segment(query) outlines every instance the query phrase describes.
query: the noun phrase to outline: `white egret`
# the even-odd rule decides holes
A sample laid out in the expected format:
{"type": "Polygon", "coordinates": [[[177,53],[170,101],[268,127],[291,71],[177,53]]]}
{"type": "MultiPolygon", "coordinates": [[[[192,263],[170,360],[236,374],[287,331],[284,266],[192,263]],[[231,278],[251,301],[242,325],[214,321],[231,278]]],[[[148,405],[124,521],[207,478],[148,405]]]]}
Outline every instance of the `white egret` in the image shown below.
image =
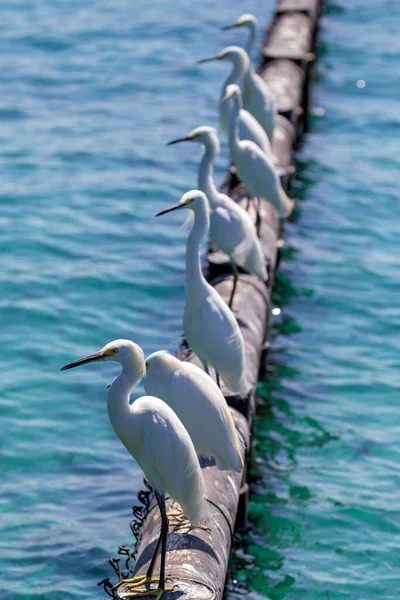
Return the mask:
{"type": "Polygon", "coordinates": [[[144,381],[145,390],[147,394],[161,398],[172,408],[187,430],[198,454],[207,458],[214,458],[219,469],[240,472],[243,467],[240,444],[231,414],[222,392],[209,375],[193,364],[181,361],[165,351],[157,351],[146,358],[146,377],[144,381]]]}
{"type": "Polygon", "coordinates": [[[243,397],[246,393],[248,388],[245,371],[244,358],[244,341],[238,324],[231,310],[218,293],[205,279],[200,265],[200,243],[209,231],[210,221],[209,213],[210,209],[207,198],[204,193],[198,190],[191,190],[182,196],[181,200],[176,204],[161,211],[157,216],[167,213],[173,210],[188,208],[194,211],[195,220],[187,242],[186,259],[185,288],[184,333],[190,345],[202,362],[205,370],[208,374],[208,362],[214,367],[218,384],[220,375],[231,391],[243,397]]]}
{"type": "Polygon", "coordinates": [[[64,366],[62,370],[70,369],[87,363],[111,361],[120,363],[122,370],[110,385],[107,405],[108,413],[113,429],[121,441],[140,466],[155,492],[162,519],[161,532],[146,575],[119,582],[116,587],[124,583],[129,584],[130,596],[139,595],[155,595],[159,599],[164,591],[172,591],[173,588],[165,588],[165,569],[166,543],[168,532],[168,519],[165,506],[165,494],[167,493],[179,503],[193,526],[201,526],[209,522],[209,514],[207,509],[205,484],[194,446],[187,431],[171,408],[159,398],[148,396],[140,397],[130,406],[129,401],[132,391],[145,374],[145,364],[143,352],[139,346],[131,341],[120,339],[109,343],[99,351],[64,366]],[[160,576],[154,580],[153,575],[158,555],[161,549],[160,576]],[[158,583],[157,589],[153,590],[140,589],[147,583],[158,583]]]}
{"type": "Polygon", "coordinates": [[[240,16],[235,22],[222,27],[222,30],[229,30],[235,28],[242,27],[247,27],[249,31],[249,36],[246,48],[246,51],[249,56],[250,57],[254,47],[257,35],[258,26],[258,22],[256,17],[251,14],[247,13],[240,16]]]}
{"type": "MultiPolygon", "coordinates": [[[[235,83],[239,84],[243,79],[243,108],[253,115],[266,132],[271,142],[275,125],[276,103],[268,85],[259,75],[255,73],[250,64],[250,60],[247,53],[244,49],[237,46],[230,46],[225,48],[216,55],[202,60],[201,62],[206,62],[216,60],[227,60],[233,62],[233,69],[223,87],[222,94],[224,94],[228,85],[235,83]]],[[[220,103],[223,103],[223,98],[221,97],[220,103]]],[[[220,114],[223,114],[223,112],[220,107],[220,114]]],[[[242,134],[241,139],[246,139],[242,134]]]]}
{"type": "MultiPolygon", "coordinates": [[[[271,142],[266,132],[263,127],[251,113],[242,108],[239,115],[239,134],[242,139],[247,139],[251,140],[255,143],[268,155],[272,156],[271,142]]],[[[227,133],[231,116],[231,107],[222,101],[226,93],[226,89],[229,84],[234,83],[240,79],[242,67],[235,68],[235,67],[224,83],[221,90],[219,106],[219,117],[221,130],[225,133],[227,133]]],[[[216,60],[216,56],[198,60],[198,64],[216,60]]],[[[244,59],[246,64],[249,63],[248,57],[244,59]]]]}
{"type": "Polygon", "coordinates": [[[237,265],[265,282],[268,278],[264,254],[254,226],[248,213],[227,195],[218,191],[213,178],[214,160],[220,149],[218,137],[215,129],[207,126],[201,126],[190,132],[188,136],[171,141],[169,145],[185,141],[190,141],[202,144],[205,149],[199,168],[198,181],[199,188],[205,193],[209,201],[211,209],[210,222],[210,233],[217,246],[229,256],[231,261],[234,275],[234,282],[229,303],[231,308],[238,276],[237,265]]]}
{"type": "Polygon", "coordinates": [[[274,205],[282,219],[289,215],[293,208],[294,204],[293,200],[289,198],[283,189],[275,168],[270,158],[266,155],[252,142],[248,140],[240,140],[238,132],[238,116],[241,105],[241,95],[239,86],[233,84],[228,87],[224,102],[233,102],[232,118],[229,130],[229,142],[232,159],[235,157],[235,163],[238,175],[240,179],[244,184],[250,196],[258,197],[258,199],[263,198],[274,205]]]}

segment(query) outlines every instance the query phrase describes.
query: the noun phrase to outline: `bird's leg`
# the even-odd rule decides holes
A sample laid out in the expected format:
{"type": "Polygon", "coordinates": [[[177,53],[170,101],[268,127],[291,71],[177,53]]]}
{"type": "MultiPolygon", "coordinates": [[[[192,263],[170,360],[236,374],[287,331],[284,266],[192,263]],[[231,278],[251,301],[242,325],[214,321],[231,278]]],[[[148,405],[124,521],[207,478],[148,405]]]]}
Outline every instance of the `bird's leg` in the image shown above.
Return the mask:
{"type": "Polygon", "coordinates": [[[236,264],[232,261],[232,267],[234,279],[233,282],[233,287],[228,305],[232,310],[232,305],[233,299],[235,292],[238,278],[239,274],[236,264]]]}
{"type": "Polygon", "coordinates": [[[173,591],[173,587],[165,588],[165,570],[166,548],[169,524],[165,504],[165,496],[155,491],[156,496],[161,516],[161,530],[157,545],[148,569],[146,575],[141,577],[140,581],[127,580],[123,583],[128,583],[128,593],[124,593],[124,598],[138,597],[151,595],[156,597],[156,600],[160,600],[161,596],[165,592],[173,591]],[[160,550],[161,548],[161,561],[159,578],[152,578],[160,550]],[[152,590],[143,589],[143,588],[138,589],[139,586],[152,583],[157,583],[158,587],[152,590]]]}
{"type": "Polygon", "coordinates": [[[165,503],[165,499],[164,495],[160,495],[156,492],[158,502],[160,510],[162,520],[161,533],[161,558],[160,571],[159,588],[163,590],[165,589],[165,565],[167,544],[167,540],[169,523],[165,503]]]}
{"type": "Polygon", "coordinates": [[[219,374],[216,370],[216,381],[219,388],[221,389],[220,378],[219,374]]]}
{"type": "Polygon", "coordinates": [[[255,225],[258,238],[260,238],[261,217],[261,201],[259,197],[257,197],[256,200],[257,205],[256,206],[256,220],[255,225]]]}
{"type": "Polygon", "coordinates": [[[160,511],[162,522],[160,535],[158,539],[154,553],[145,576],[138,576],[131,579],[122,580],[112,589],[115,589],[122,584],[127,584],[129,592],[124,594],[124,598],[138,597],[151,595],[156,596],[156,600],[160,600],[162,594],[166,591],[173,591],[174,587],[165,588],[165,567],[166,545],[168,533],[168,528],[169,524],[165,506],[165,496],[155,491],[155,493],[160,511]],[[160,550],[161,548],[161,562],[159,578],[152,578],[160,550]],[[156,582],[159,586],[153,590],[144,589],[139,587],[156,582]]]}
{"type": "Polygon", "coordinates": [[[145,576],[145,580],[144,583],[158,583],[159,581],[158,579],[154,580],[152,576],[154,571],[154,570],[157,560],[161,547],[161,531],[159,536],[155,550],[149,566],[145,576]]]}
{"type": "Polygon", "coordinates": [[[248,195],[247,200],[246,211],[250,211],[249,210],[250,205],[251,199],[248,195]]]}

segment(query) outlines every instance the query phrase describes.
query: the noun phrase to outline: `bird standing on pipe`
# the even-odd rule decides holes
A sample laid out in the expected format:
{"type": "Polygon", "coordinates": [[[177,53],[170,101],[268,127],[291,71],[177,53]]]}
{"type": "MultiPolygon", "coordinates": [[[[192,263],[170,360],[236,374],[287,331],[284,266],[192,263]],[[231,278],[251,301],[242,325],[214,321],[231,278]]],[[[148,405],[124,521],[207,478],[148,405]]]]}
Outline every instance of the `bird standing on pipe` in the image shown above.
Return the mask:
{"type": "MultiPolygon", "coordinates": [[[[239,115],[239,130],[241,139],[250,139],[255,143],[267,154],[272,156],[271,142],[264,128],[252,114],[242,108],[239,115]]],[[[245,69],[250,65],[248,55],[243,57],[245,66],[240,65],[234,68],[225,81],[222,86],[219,105],[219,115],[221,130],[225,133],[227,133],[231,115],[231,111],[229,106],[221,101],[226,93],[226,89],[229,84],[237,82],[242,76],[242,70],[245,69]]],[[[224,56],[219,57],[221,53],[215,56],[199,60],[197,64],[201,64],[219,59],[228,58],[224,56]]]]}
{"type": "Polygon", "coordinates": [[[231,310],[218,293],[206,280],[202,272],[200,261],[200,245],[203,238],[208,234],[210,225],[210,208],[207,198],[204,193],[198,190],[191,190],[182,196],[179,202],[161,211],[157,216],[165,214],[174,210],[189,209],[194,212],[195,220],[187,242],[185,280],[185,304],[183,328],[187,340],[203,364],[205,370],[208,374],[208,365],[211,364],[215,370],[218,384],[220,375],[232,392],[244,397],[248,389],[245,370],[244,357],[244,341],[238,324],[231,310]]]}
{"type": "Polygon", "coordinates": [[[231,414],[223,394],[212,378],[197,366],[188,362],[183,362],[162,349],[146,357],[146,374],[144,385],[147,394],[157,396],[163,400],[172,408],[187,430],[192,440],[198,455],[215,460],[217,467],[221,470],[229,470],[240,472],[243,468],[242,454],[239,440],[231,414]]]}
{"type": "Polygon", "coordinates": [[[218,137],[215,129],[207,126],[202,126],[195,129],[185,137],[171,141],[168,145],[186,141],[202,144],[205,150],[199,166],[198,179],[199,188],[206,194],[211,207],[210,224],[210,234],[218,247],[228,255],[231,261],[234,277],[232,292],[228,304],[231,308],[236,287],[238,276],[237,266],[252,274],[256,275],[260,280],[266,282],[268,278],[265,259],[261,244],[257,236],[256,230],[247,212],[228,196],[218,191],[213,178],[214,160],[220,149],[218,137]]]}
{"type": "MultiPolygon", "coordinates": [[[[251,66],[249,57],[247,53],[244,49],[237,46],[230,46],[225,48],[216,55],[202,60],[201,62],[207,62],[215,60],[227,60],[233,63],[233,68],[223,87],[220,101],[220,115],[224,116],[226,113],[221,107],[223,103],[223,96],[226,92],[226,86],[234,83],[239,84],[243,81],[243,106],[260,124],[266,132],[270,141],[272,141],[275,124],[276,106],[275,101],[267,83],[258,75],[254,71],[251,66]]],[[[228,125],[221,121],[221,129],[226,130],[228,125]]]]}
{"type": "Polygon", "coordinates": [[[239,137],[238,126],[238,117],[241,106],[241,97],[240,88],[235,84],[228,86],[224,102],[233,102],[232,116],[229,131],[229,143],[232,160],[235,156],[234,162],[239,177],[245,186],[249,195],[259,199],[263,198],[272,204],[277,210],[281,218],[284,219],[290,214],[293,209],[294,204],[293,200],[289,198],[283,189],[273,164],[269,157],[264,154],[254,143],[248,140],[241,140],[239,137]]]}
{"type": "Polygon", "coordinates": [[[166,544],[169,524],[165,504],[166,493],[179,503],[193,526],[203,526],[209,521],[204,480],[193,443],[187,431],[171,408],[159,398],[148,396],[140,397],[131,406],[128,401],[134,388],[143,377],[146,370],[143,352],[139,346],[131,341],[120,339],[109,343],[97,352],[68,364],[61,369],[65,370],[94,362],[118,362],[122,368],[120,374],[114,379],[109,388],[107,405],[108,413],[113,429],[121,441],[140,466],[154,490],[161,515],[162,522],[160,535],[146,575],[120,581],[115,588],[124,583],[129,584],[129,597],[145,595],[154,595],[159,600],[164,592],[174,590],[165,586],[165,572],[166,544]],[[153,578],[156,561],[161,550],[161,561],[159,578],[153,578]],[[158,583],[157,589],[149,590],[141,588],[148,583],[158,583]]]}

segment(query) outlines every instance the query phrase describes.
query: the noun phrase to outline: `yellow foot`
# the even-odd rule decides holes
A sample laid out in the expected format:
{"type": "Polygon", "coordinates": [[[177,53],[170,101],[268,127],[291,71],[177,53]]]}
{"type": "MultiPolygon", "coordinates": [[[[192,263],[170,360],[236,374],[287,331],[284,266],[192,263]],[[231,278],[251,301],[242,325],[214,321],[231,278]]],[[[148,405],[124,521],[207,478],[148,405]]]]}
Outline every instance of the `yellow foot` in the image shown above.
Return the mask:
{"type": "Polygon", "coordinates": [[[191,526],[189,521],[181,510],[175,512],[170,511],[168,514],[169,522],[171,530],[176,532],[183,529],[187,529],[189,530],[191,526]]]}
{"type": "Polygon", "coordinates": [[[141,589],[135,589],[124,594],[124,598],[131,598],[149,596],[155,596],[155,600],[160,600],[163,594],[166,592],[174,591],[175,588],[173,587],[167,587],[163,589],[159,587],[155,589],[151,590],[141,589]]]}
{"type": "Polygon", "coordinates": [[[132,587],[140,586],[141,585],[145,585],[146,583],[150,583],[154,581],[154,583],[158,583],[158,580],[153,580],[145,575],[140,575],[142,576],[136,576],[132,578],[128,579],[123,579],[119,581],[116,585],[114,585],[112,589],[114,590],[124,584],[128,584],[132,587]]]}

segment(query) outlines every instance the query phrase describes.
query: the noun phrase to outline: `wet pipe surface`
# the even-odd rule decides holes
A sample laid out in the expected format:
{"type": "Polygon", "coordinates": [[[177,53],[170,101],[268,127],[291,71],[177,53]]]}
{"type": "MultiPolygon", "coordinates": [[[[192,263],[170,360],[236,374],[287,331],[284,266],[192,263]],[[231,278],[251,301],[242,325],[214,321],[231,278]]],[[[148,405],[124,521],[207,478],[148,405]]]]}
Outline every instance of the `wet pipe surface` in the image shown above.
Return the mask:
{"type": "MultiPolygon", "coordinates": [[[[274,159],[283,187],[288,191],[294,171],[292,164],[293,146],[307,128],[309,93],[315,59],[315,46],[322,0],[279,0],[261,51],[258,72],[269,85],[276,99],[279,114],[273,142],[274,159]]],[[[203,600],[222,598],[231,548],[231,536],[236,524],[243,524],[246,519],[247,493],[246,468],[242,474],[219,470],[214,466],[203,464],[203,470],[208,498],[214,503],[210,508],[212,523],[210,530],[191,529],[177,519],[179,512],[176,504],[168,499],[167,506],[170,522],[170,533],[168,538],[166,570],[169,585],[174,585],[174,591],[164,593],[163,598],[170,600],[180,597],[203,600]]],[[[279,260],[279,250],[282,234],[282,225],[274,208],[267,201],[262,201],[262,220],[260,236],[269,272],[268,285],[263,284],[255,276],[242,274],[237,285],[233,307],[245,341],[245,361],[249,384],[249,391],[245,398],[239,398],[223,387],[223,392],[230,407],[242,444],[243,456],[249,448],[251,439],[251,424],[255,409],[256,386],[266,338],[275,270],[279,260]]],[[[134,575],[145,575],[154,551],[160,528],[160,518],[153,498],[141,533],[134,575]]],[[[227,302],[234,282],[228,257],[211,246],[208,256],[207,278],[227,302]]],[[[246,208],[248,204],[246,191],[231,168],[222,189],[246,208]]],[[[201,366],[196,357],[184,343],[179,353],[181,357],[201,366]]],[[[129,591],[124,584],[117,590],[120,598],[129,597],[129,591]]],[[[253,203],[249,202],[249,210],[254,212],[253,203]]]]}

